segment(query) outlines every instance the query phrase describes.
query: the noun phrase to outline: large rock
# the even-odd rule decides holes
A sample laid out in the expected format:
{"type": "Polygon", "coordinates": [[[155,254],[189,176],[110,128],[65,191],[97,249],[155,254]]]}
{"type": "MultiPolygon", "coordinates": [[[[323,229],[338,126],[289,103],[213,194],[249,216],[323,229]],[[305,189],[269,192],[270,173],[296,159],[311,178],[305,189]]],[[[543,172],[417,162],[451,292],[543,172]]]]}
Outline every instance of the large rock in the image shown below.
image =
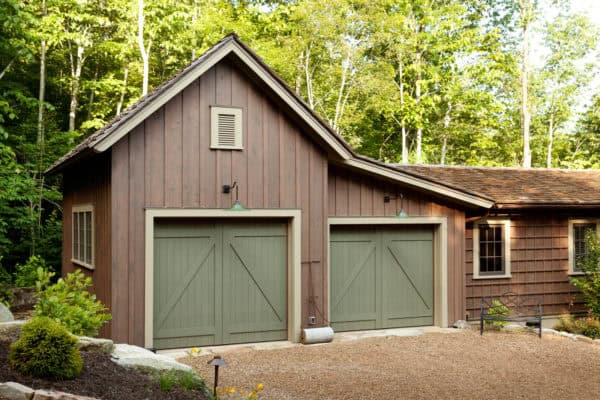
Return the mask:
{"type": "Polygon", "coordinates": [[[119,365],[129,368],[164,370],[174,369],[179,370],[192,372],[193,370],[190,366],[182,364],[167,356],[159,355],[140,347],[126,344],[115,344],[112,356],[113,361],[119,365]]]}
{"type": "Polygon", "coordinates": [[[113,341],[109,339],[98,338],[94,338],[83,336],[78,337],[79,343],[79,348],[81,351],[94,352],[99,352],[108,354],[112,353],[114,349],[114,345],[113,341]]]}
{"type": "Polygon", "coordinates": [[[4,383],[0,383],[0,399],[13,400],[31,400],[34,394],[34,390],[30,388],[19,383],[13,382],[6,382],[4,383]]]}
{"type": "Polygon", "coordinates": [[[528,330],[528,329],[525,325],[517,323],[508,323],[502,327],[502,330],[506,332],[518,332],[528,330]]]}
{"type": "Polygon", "coordinates": [[[97,400],[99,399],[84,396],[80,396],[58,391],[50,390],[36,390],[33,396],[33,400],[97,400]]]}
{"type": "Polygon", "coordinates": [[[17,339],[20,335],[21,329],[23,324],[28,321],[22,320],[17,320],[13,321],[0,323],[0,340],[5,341],[13,341],[17,339]]]}
{"type": "Polygon", "coordinates": [[[2,303],[0,303],[0,323],[5,322],[14,321],[14,317],[8,307],[7,307],[2,303]]]}
{"type": "Polygon", "coordinates": [[[472,327],[470,323],[464,320],[458,320],[453,324],[453,328],[460,329],[471,329],[472,327]]]}

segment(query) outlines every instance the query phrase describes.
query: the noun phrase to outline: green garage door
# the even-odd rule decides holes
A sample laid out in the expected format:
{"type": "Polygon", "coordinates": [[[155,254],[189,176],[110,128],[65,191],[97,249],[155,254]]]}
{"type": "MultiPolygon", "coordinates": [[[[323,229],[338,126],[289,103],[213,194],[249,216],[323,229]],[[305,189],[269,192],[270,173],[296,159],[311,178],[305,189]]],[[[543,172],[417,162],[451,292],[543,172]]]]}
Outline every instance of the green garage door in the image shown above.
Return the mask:
{"type": "Polygon", "coordinates": [[[165,220],[155,222],[154,247],[154,343],[155,349],[262,341],[283,340],[287,339],[287,230],[285,222],[237,222],[194,220],[165,220]]]}
{"type": "Polygon", "coordinates": [[[331,308],[331,324],[335,331],[343,331],[429,325],[433,325],[433,233],[430,227],[403,226],[399,227],[355,227],[332,227],[330,236],[331,308]]]}

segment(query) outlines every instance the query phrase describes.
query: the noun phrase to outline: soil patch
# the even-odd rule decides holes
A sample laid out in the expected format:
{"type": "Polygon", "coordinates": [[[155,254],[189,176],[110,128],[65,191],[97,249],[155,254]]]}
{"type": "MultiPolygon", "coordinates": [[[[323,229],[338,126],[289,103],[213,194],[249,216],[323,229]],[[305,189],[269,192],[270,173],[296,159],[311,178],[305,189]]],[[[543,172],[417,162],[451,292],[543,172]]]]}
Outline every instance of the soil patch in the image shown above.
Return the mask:
{"type": "MultiPolygon", "coordinates": [[[[222,353],[228,364],[220,370],[220,385],[247,390],[259,383],[265,384],[261,399],[327,400],[342,399],[380,400],[417,399],[597,399],[600,392],[600,346],[544,334],[541,340],[535,334],[522,334],[487,332],[482,336],[472,330],[458,333],[435,333],[414,337],[379,337],[319,345],[297,346],[284,349],[252,351],[244,350],[222,353]]],[[[212,379],[212,372],[206,364],[211,355],[179,359],[192,366],[208,380],[212,379]]]]}
{"type": "Polygon", "coordinates": [[[35,378],[18,373],[10,368],[8,362],[8,349],[10,342],[0,341],[0,382],[14,381],[36,389],[51,389],[108,400],[168,399],[185,400],[205,400],[204,394],[194,391],[187,392],[180,388],[176,388],[168,392],[162,391],[157,383],[141,372],[124,368],[112,362],[108,354],[89,352],[81,352],[84,364],[82,373],[77,379],[57,381],[35,378]]]}

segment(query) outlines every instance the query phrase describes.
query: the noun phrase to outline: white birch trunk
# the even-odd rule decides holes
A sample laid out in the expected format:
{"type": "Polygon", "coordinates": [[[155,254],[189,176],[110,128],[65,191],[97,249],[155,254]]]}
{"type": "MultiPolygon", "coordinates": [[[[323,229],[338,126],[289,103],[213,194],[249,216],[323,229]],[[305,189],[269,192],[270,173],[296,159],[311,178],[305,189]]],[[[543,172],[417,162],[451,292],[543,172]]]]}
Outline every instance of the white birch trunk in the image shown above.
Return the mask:
{"type": "Polygon", "coordinates": [[[531,16],[532,8],[531,0],[521,0],[521,8],[523,24],[522,37],[522,54],[521,77],[521,109],[522,125],[523,147],[523,161],[522,166],[526,168],[531,167],[530,130],[530,126],[531,116],[529,108],[528,89],[529,79],[528,81],[529,69],[529,48],[531,16]]]}
{"type": "Polygon", "coordinates": [[[124,104],[124,99],[126,92],[128,79],[128,75],[129,69],[127,65],[124,69],[123,88],[122,88],[118,104],[117,105],[116,113],[117,117],[121,113],[123,104],[124,104]]]}
{"type": "Polygon", "coordinates": [[[144,0],[138,0],[138,36],[137,40],[143,64],[142,96],[147,95],[148,91],[149,60],[149,56],[152,43],[152,40],[150,40],[146,48],[144,41],[145,18],[144,13],[144,0]]]}
{"type": "MultiPolygon", "coordinates": [[[[78,104],[78,97],[82,67],[85,60],[84,53],[84,47],[78,44],[77,49],[76,59],[74,60],[75,64],[72,68],[70,101],[69,114],[69,124],[68,131],[74,131],[75,129],[76,116],[78,104]]],[[[73,64],[73,60],[71,57],[72,62],[73,64]]]]}
{"type": "Polygon", "coordinates": [[[546,164],[547,168],[551,168],[552,166],[552,156],[553,142],[554,130],[553,115],[551,114],[549,122],[548,131],[548,140],[547,157],[546,164]]]}

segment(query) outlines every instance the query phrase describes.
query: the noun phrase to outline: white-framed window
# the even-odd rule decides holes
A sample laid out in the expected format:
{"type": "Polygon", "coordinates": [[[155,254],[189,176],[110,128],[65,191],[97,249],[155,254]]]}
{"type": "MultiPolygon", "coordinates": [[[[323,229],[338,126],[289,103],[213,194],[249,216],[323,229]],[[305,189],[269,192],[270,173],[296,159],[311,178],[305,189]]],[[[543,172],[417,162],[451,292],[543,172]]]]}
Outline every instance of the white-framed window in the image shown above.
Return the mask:
{"type": "Polygon", "coordinates": [[[510,220],[504,220],[488,219],[483,221],[478,221],[474,223],[473,232],[473,279],[511,278],[510,247],[510,220]]]}
{"type": "Polygon", "coordinates": [[[243,149],[243,132],[242,128],[243,120],[242,109],[234,107],[211,106],[211,149],[226,149],[239,150],[243,149]]]}
{"type": "Polygon", "coordinates": [[[600,236],[600,219],[570,219],[568,225],[568,246],[569,274],[573,275],[582,274],[577,264],[580,262],[581,258],[587,255],[588,247],[585,238],[587,232],[591,230],[600,236]]]}
{"type": "Polygon", "coordinates": [[[90,269],[94,269],[94,211],[92,205],[78,205],[72,207],[72,262],[90,269]]]}

